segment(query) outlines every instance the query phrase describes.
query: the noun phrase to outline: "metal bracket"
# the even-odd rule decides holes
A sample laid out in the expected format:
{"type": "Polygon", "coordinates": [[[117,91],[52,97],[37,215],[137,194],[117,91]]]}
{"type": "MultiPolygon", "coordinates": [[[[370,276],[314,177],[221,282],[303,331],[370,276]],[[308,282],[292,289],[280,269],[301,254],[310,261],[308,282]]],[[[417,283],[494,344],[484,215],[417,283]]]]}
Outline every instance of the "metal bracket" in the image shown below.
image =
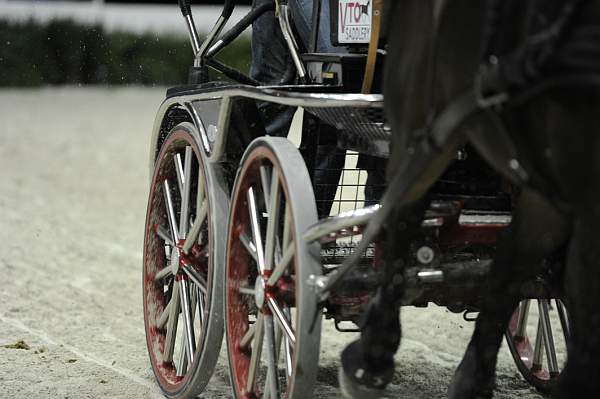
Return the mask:
{"type": "Polygon", "coordinates": [[[307,74],[304,65],[301,60],[298,51],[298,45],[293,34],[289,17],[289,7],[286,2],[276,0],[276,15],[277,15],[282,33],[288,47],[291,56],[298,73],[299,78],[304,82],[307,74]]]}
{"type": "Polygon", "coordinates": [[[329,292],[327,289],[329,279],[327,276],[319,275],[319,276],[311,274],[308,278],[307,285],[312,288],[316,295],[319,303],[325,302],[329,297],[329,292]]]}
{"type": "Polygon", "coordinates": [[[476,322],[478,318],[479,313],[478,311],[474,311],[466,310],[463,314],[463,319],[468,322],[476,322]],[[474,315],[475,316],[470,316],[470,315],[474,315]]]}

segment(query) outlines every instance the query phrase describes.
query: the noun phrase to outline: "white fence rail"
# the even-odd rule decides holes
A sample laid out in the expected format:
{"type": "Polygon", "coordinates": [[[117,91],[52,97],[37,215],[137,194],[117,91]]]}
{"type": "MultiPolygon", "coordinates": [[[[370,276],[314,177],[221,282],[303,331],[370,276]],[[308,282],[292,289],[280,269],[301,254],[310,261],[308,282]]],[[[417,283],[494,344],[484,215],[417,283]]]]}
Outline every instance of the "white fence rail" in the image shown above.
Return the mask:
{"type": "MultiPolygon", "coordinates": [[[[70,19],[85,24],[99,24],[109,31],[128,31],[136,33],[150,32],[183,35],[187,34],[185,24],[175,0],[173,0],[173,5],[139,5],[105,4],[103,0],[93,0],[89,2],[55,1],[26,1],[0,0],[0,19],[15,21],[22,21],[33,20],[37,22],[46,22],[56,19],[70,19]]],[[[207,32],[216,21],[221,12],[222,8],[218,6],[196,6],[194,12],[197,27],[201,33],[207,32]]],[[[238,20],[248,11],[248,7],[238,6],[235,11],[230,21],[230,25],[238,20]]]]}

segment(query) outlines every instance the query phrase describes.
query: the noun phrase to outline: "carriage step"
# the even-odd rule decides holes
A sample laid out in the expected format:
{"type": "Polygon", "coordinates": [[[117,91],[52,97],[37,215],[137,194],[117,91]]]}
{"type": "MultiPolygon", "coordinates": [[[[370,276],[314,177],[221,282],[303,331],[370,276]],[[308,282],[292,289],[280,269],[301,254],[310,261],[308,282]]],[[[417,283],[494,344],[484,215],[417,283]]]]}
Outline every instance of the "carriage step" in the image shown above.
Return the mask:
{"type": "Polygon", "coordinates": [[[506,226],[510,223],[512,219],[512,215],[509,213],[477,213],[465,211],[460,214],[459,220],[459,225],[501,225],[506,226]]]}
{"type": "Polygon", "coordinates": [[[383,109],[383,96],[379,94],[335,93],[328,93],[328,87],[319,85],[283,86],[256,86],[237,85],[218,83],[220,84],[182,86],[169,90],[167,94],[167,106],[171,105],[176,102],[190,103],[196,101],[204,101],[218,99],[237,99],[244,98],[284,105],[294,107],[301,107],[313,109],[332,109],[346,107],[357,109],[383,109]]]}
{"type": "Polygon", "coordinates": [[[412,274],[415,278],[409,279],[414,285],[446,283],[449,284],[480,284],[484,282],[491,269],[492,260],[482,260],[476,261],[459,262],[442,264],[440,268],[423,270],[422,268],[416,268],[408,272],[408,276],[412,274]]]}
{"type": "Polygon", "coordinates": [[[373,138],[374,145],[367,144],[369,150],[364,152],[386,158],[389,153],[390,130],[385,127],[383,116],[383,94],[331,93],[332,88],[325,85],[254,86],[225,84],[183,86],[170,90],[158,113],[157,120],[153,132],[153,148],[156,148],[164,129],[160,121],[174,107],[180,107],[189,110],[198,118],[207,113],[205,107],[209,107],[211,114],[220,115],[215,126],[220,134],[215,138],[205,137],[211,151],[210,157],[214,160],[221,158],[226,147],[225,141],[231,127],[227,116],[237,103],[246,106],[248,102],[277,104],[292,107],[301,107],[329,124],[343,129],[340,135],[346,135],[348,140],[368,141],[373,138]]]}
{"type": "Polygon", "coordinates": [[[341,148],[354,151],[361,153],[383,158],[388,158],[390,153],[391,131],[386,122],[383,108],[347,107],[325,108],[306,107],[305,110],[319,118],[322,121],[334,127],[339,130],[338,139],[338,143],[341,148]]]}
{"type": "MultiPolygon", "coordinates": [[[[309,243],[319,240],[322,243],[332,242],[338,239],[362,234],[363,228],[368,222],[380,209],[382,205],[374,205],[368,207],[347,211],[326,219],[323,219],[308,229],[304,236],[305,241],[309,243]]],[[[461,211],[460,203],[453,201],[432,201],[429,209],[426,213],[423,223],[423,227],[440,227],[443,223],[443,219],[458,216],[461,211]]],[[[474,221],[479,220],[477,215],[471,215],[469,220],[474,221]]]]}
{"type": "Polygon", "coordinates": [[[380,205],[374,205],[369,207],[343,212],[335,216],[320,221],[308,229],[303,237],[306,242],[311,243],[318,240],[322,242],[329,242],[334,241],[339,238],[360,234],[362,232],[362,228],[373,216],[381,207],[380,205]]]}

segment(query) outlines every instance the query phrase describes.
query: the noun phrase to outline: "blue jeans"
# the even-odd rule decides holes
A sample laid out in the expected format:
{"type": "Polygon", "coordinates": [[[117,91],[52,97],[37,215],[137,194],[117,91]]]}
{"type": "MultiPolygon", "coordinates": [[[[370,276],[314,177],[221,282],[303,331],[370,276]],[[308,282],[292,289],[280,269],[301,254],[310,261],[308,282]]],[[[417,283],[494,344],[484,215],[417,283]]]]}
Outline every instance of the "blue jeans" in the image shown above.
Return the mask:
{"type": "MultiPolygon", "coordinates": [[[[267,12],[254,22],[252,28],[252,64],[250,72],[251,77],[266,85],[277,85],[293,83],[286,80],[286,72],[289,68],[294,66],[274,12],[267,12]]],[[[283,136],[287,135],[295,109],[271,104],[259,104],[260,111],[266,121],[265,126],[268,135],[283,136]]],[[[288,0],[294,25],[299,35],[300,45],[308,48],[311,30],[313,0],[288,0]]],[[[328,1],[323,1],[321,12],[317,51],[326,53],[345,52],[345,48],[337,48],[332,45],[330,38],[330,10],[328,1]]],[[[254,6],[272,2],[275,0],[254,0],[254,6]]]]}
{"type": "MultiPolygon", "coordinates": [[[[311,33],[313,0],[289,0],[290,7],[293,21],[302,41],[307,48],[311,33]]],[[[319,34],[316,51],[322,53],[343,53],[347,52],[345,47],[334,47],[331,41],[330,28],[330,6],[328,0],[314,0],[322,2],[319,29],[319,34]]]]}
{"type": "MultiPolygon", "coordinates": [[[[254,22],[252,28],[252,65],[250,74],[255,79],[267,85],[281,84],[280,80],[285,73],[288,65],[292,62],[284,39],[275,16],[274,12],[267,12],[254,22]]],[[[300,43],[307,49],[311,32],[313,0],[288,0],[294,25],[299,35],[300,43]]],[[[323,1],[319,27],[319,34],[317,46],[317,52],[329,53],[346,52],[344,47],[334,47],[330,38],[330,10],[328,1],[323,1]]],[[[254,6],[272,2],[275,0],[254,0],[254,6]]]]}
{"type": "MultiPolygon", "coordinates": [[[[285,81],[286,71],[294,66],[274,12],[267,12],[254,22],[252,36],[252,58],[251,77],[267,85],[277,85],[293,83],[285,81]]],[[[319,216],[324,218],[329,215],[345,159],[345,151],[337,147],[337,130],[332,126],[321,124],[313,177],[313,182],[319,216]]],[[[317,48],[317,52],[326,53],[347,53],[346,48],[332,46],[330,31],[330,8],[328,0],[289,0],[292,19],[300,40],[300,45],[308,49],[311,31],[313,1],[322,1],[317,48]]],[[[257,105],[265,122],[265,130],[268,135],[283,137],[287,136],[295,109],[270,103],[262,103],[257,105]]],[[[377,202],[381,195],[383,174],[369,172],[366,190],[366,206],[377,202]]],[[[377,161],[370,157],[360,155],[359,162],[363,167],[370,169],[377,161]]],[[[274,0],[254,0],[254,7],[263,4],[274,0]]]]}
{"type": "MultiPolygon", "coordinates": [[[[285,80],[287,68],[295,68],[274,12],[264,13],[253,25],[252,40],[252,59],[251,76],[255,79],[268,85],[288,84],[293,83],[285,80]]],[[[335,196],[342,168],[344,164],[345,152],[337,148],[337,130],[330,126],[322,124],[320,128],[318,144],[313,175],[313,182],[319,217],[328,217],[335,196]]],[[[296,109],[269,103],[260,103],[258,106],[264,121],[265,129],[268,135],[284,137],[288,134],[292,119],[296,109]]],[[[308,48],[311,34],[313,0],[289,0],[290,11],[294,26],[299,36],[299,45],[308,48]]],[[[325,0],[322,5],[317,46],[317,51],[326,53],[345,52],[345,48],[335,48],[332,44],[330,38],[330,19],[329,1],[325,0]]],[[[254,0],[254,6],[260,5],[274,0],[254,0]]],[[[295,77],[295,69],[291,77],[295,77]]]]}

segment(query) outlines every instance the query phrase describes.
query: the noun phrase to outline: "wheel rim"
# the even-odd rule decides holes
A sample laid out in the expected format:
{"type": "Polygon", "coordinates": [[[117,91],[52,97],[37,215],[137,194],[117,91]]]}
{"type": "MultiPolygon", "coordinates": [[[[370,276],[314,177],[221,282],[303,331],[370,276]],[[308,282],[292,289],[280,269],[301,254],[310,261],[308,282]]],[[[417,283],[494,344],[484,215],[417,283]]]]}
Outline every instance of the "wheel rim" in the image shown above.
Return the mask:
{"type": "MultiPolygon", "coordinates": [[[[304,390],[302,397],[309,397],[316,375],[320,329],[320,315],[315,298],[305,294],[306,269],[318,274],[317,268],[309,266],[303,254],[308,251],[301,235],[299,225],[316,222],[316,210],[313,203],[307,202],[309,211],[295,212],[294,191],[286,182],[286,174],[276,156],[266,147],[258,147],[247,156],[235,185],[230,217],[226,274],[226,333],[232,383],[236,397],[250,398],[263,397],[272,399],[297,397],[299,388],[304,390]],[[312,325],[307,327],[308,319],[312,319],[312,325]],[[301,213],[303,221],[297,220],[301,213]]],[[[302,181],[309,176],[306,172],[299,181],[293,182],[304,190],[311,185],[303,186],[302,181]]]]}
{"type": "Polygon", "coordinates": [[[172,132],[165,142],[158,157],[151,187],[147,213],[144,252],[143,293],[144,315],[147,345],[153,370],[160,386],[168,395],[176,396],[196,374],[206,336],[213,277],[212,262],[212,239],[208,197],[205,185],[205,175],[199,149],[189,133],[184,130],[172,132]]]}
{"type": "Polygon", "coordinates": [[[548,392],[555,383],[566,361],[566,345],[569,335],[569,326],[567,310],[563,302],[559,299],[523,300],[513,314],[506,333],[507,342],[512,355],[519,370],[525,379],[534,386],[543,391],[548,392]]]}

